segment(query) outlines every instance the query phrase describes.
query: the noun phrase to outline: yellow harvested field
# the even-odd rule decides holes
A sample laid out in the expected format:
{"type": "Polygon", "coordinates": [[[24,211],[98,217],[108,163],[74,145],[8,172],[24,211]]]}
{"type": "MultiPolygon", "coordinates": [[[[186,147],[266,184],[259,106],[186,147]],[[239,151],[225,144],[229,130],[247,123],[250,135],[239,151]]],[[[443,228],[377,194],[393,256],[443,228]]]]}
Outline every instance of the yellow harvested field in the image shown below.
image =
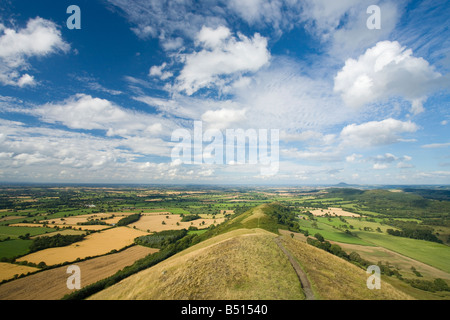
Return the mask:
{"type": "MultiPolygon", "coordinates": [[[[4,284],[0,286],[0,300],[53,300],[60,299],[73,291],[68,289],[66,284],[67,280],[70,275],[66,273],[68,266],[63,266],[34,274],[4,284]]],[[[131,265],[136,261],[148,255],[158,251],[158,249],[154,249],[141,246],[134,246],[120,252],[95,258],[85,261],[75,263],[80,268],[81,278],[81,288],[110,276],[127,266],[131,265]]]]}
{"type": "Polygon", "coordinates": [[[112,218],[104,220],[102,220],[106,223],[111,225],[114,224],[118,224],[116,223],[124,217],[122,216],[117,216],[112,218]]]}
{"type": "Polygon", "coordinates": [[[138,221],[133,223],[128,226],[132,227],[136,227],[137,229],[152,232],[158,232],[168,230],[175,230],[188,229],[191,225],[200,229],[207,228],[212,224],[219,224],[223,222],[225,218],[209,219],[199,219],[187,222],[181,222],[181,216],[177,214],[157,214],[159,215],[151,214],[147,214],[142,216],[138,221]]]}
{"type": "Polygon", "coordinates": [[[355,217],[361,217],[359,216],[361,215],[346,211],[345,211],[341,208],[330,208],[326,209],[320,209],[310,210],[311,213],[315,216],[322,216],[326,214],[328,214],[332,216],[336,216],[355,217]]]}
{"type": "Polygon", "coordinates": [[[7,263],[0,262],[0,281],[6,280],[14,278],[14,275],[18,275],[30,273],[40,270],[37,268],[27,266],[23,266],[15,264],[7,263]]]}
{"type": "Polygon", "coordinates": [[[26,261],[36,263],[43,261],[49,266],[62,263],[67,261],[69,262],[74,261],[78,258],[82,259],[88,257],[93,257],[105,254],[113,250],[119,250],[133,243],[133,240],[137,237],[149,234],[148,233],[126,227],[118,227],[95,233],[88,235],[84,240],[77,242],[65,247],[51,248],[32,253],[18,259],[16,261],[26,261]]]}
{"type": "MultiPolygon", "coordinates": [[[[47,224],[49,225],[45,225],[45,227],[51,228],[55,228],[58,227],[63,229],[71,227],[74,230],[92,230],[96,231],[111,228],[111,226],[107,225],[67,225],[47,224]]],[[[19,223],[15,224],[11,224],[10,226],[25,227],[44,227],[44,226],[43,224],[33,223],[19,223]]]]}
{"type": "Polygon", "coordinates": [[[99,220],[103,218],[112,218],[112,214],[104,213],[99,213],[97,214],[91,214],[74,216],[62,218],[52,219],[47,220],[48,224],[69,225],[76,225],[79,223],[87,222],[88,220],[95,219],[93,220],[97,219],[99,220]]]}

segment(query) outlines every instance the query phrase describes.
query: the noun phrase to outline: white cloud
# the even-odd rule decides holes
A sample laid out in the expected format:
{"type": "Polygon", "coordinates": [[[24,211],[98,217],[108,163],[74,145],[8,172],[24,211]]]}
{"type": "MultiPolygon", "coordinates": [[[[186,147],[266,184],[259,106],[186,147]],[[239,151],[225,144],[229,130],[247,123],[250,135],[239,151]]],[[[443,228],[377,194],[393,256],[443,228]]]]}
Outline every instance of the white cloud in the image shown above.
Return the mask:
{"type": "MultiPolygon", "coordinates": [[[[341,123],[356,115],[354,111],[348,108],[337,108],[341,103],[339,98],[332,93],[332,84],[325,79],[318,77],[311,77],[304,74],[306,66],[302,63],[279,57],[274,57],[268,67],[260,70],[252,76],[252,81],[246,86],[233,89],[234,101],[250,111],[247,126],[251,128],[275,128],[286,133],[285,138],[294,138],[293,135],[308,131],[320,132],[341,123]]],[[[326,138],[332,139],[332,135],[326,138]]],[[[326,135],[322,134],[321,138],[326,135]]]]}
{"type": "Polygon", "coordinates": [[[29,69],[28,59],[32,57],[43,57],[58,51],[67,52],[70,47],[67,43],[62,40],[61,33],[53,22],[38,17],[29,20],[25,28],[18,30],[8,28],[1,24],[0,25],[0,82],[6,85],[10,85],[22,87],[36,84],[33,76],[26,74],[21,75],[21,71],[29,69]]]}
{"type": "Polygon", "coordinates": [[[409,101],[412,105],[411,110],[413,114],[417,114],[423,111],[423,103],[426,99],[427,94],[442,85],[442,75],[434,70],[424,58],[417,58],[412,55],[412,50],[404,48],[397,42],[383,41],[377,43],[374,47],[367,49],[366,52],[357,59],[349,59],[345,62],[345,66],[337,74],[334,80],[334,91],[340,94],[347,106],[356,108],[368,104],[374,103],[391,98],[401,97],[409,101]]]}
{"type": "Polygon", "coordinates": [[[404,133],[412,133],[418,130],[418,126],[414,123],[410,121],[405,122],[390,118],[380,121],[372,121],[361,124],[360,125],[354,124],[349,125],[343,128],[340,134],[341,142],[343,146],[360,147],[370,147],[390,144],[399,142],[399,134],[404,133]]]}
{"type": "Polygon", "coordinates": [[[19,87],[30,86],[34,86],[36,83],[33,76],[31,76],[28,74],[24,74],[17,80],[17,84],[19,87]]]}
{"type": "Polygon", "coordinates": [[[396,1],[362,0],[342,0],[338,1],[318,0],[303,0],[301,3],[302,8],[301,19],[305,24],[305,28],[312,34],[320,39],[325,47],[335,57],[340,58],[355,54],[383,39],[386,39],[394,29],[401,16],[401,8],[403,4],[396,1]],[[381,12],[381,29],[375,30],[367,29],[366,22],[369,17],[366,10],[371,5],[379,5],[381,12]]]}
{"type": "Polygon", "coordinates": [[[125,109],[105,99],[96,98],[89,95],[82,94],[78,94],[67,99],[60,103],[46,104],[30,110],[24,109],[21,111],[40,117],[41,120],[48,123],[61,123],[69,128],[91,130],[98,129],[107,131],[110,136],[114,135],[125,136],[135,134],[139,132],[151,133],[155,133],[163,131],[161,125],[164,124],[164,128],[170,127],[168,120],[165,120],[156,115],[140,113],[125,109]],[[155,130],[158,126],[159,130],[155,130]]]}
{"type": "Polygon", "coordinates": [[[163,42],[161,44],[165,51],[173,51],[179,49],[183,46],[184,42],[184,41],[182,38],[178,37],[174,38],[168,39],[161,38],[159,39],[163,42]]]}
{"type": "Polygon", "coordinates": [[[282,155],[289,158],[301,160],[315,161],[326,162],[335,162],[341,160],[341,153],[339,149],[333,148],[327,147],[329,148],[312,148],[304,150],[300,150],[297,148],[282,149],[280,153],[282,155]]]}
{"type": "Polygon", "coordinates": [[[427,149],[438,148],[448,147],[450,146],[450,142],[448,143],[434,143],[430,144],[422,145],[422,148],[429,148],[427,149]]]}
{"type": "Polygon", "coordinates": [[[236,37],[232,36],[228,28],[221,26],[215,29],[204,27],[200,31],[196,40],[202,50],[185,55],[185,63],[183,68],[177,78],[177,84],[176,88],[180,91],[184,91],[190,96],[201,88],[216,87],[227,81],[221,77],[228,76],[237,76],[247,72],[255,72],[265,65],[269,63],[270,54],[267,48],[267,39],[261,36],[257,32],[251,39],[240,33],[236,37]]]}
{"type": "Polygon", "coordinates": [[[306,142],[310,144],[317,145],[330,145],[336,141],[336,134],[325,134],[312,130],[307,130],[300,132],[296,133],[292,133],[282,130],[280,133],[280,140],[287,142],[306,142]]]}
{"type": "Polygon", "coordinates": [[[246,118],[246,110],[237,110],[223,108],[219,110],[209,110],[203,114],[201,118],[208,126],[208,127],[216,129],[221,130],[228,128],[245,120],[246,118]]]}
{"type": "Polygon", "coordinates": [[[346,157],[346,162],[355,163],[360,162],[363,157],[363,155],[359,154],[355,154],[355,153],[351,155],[346,157]]]}
{"type": "Polygon", "coordinates": [[[373,169],[378,170],[388,169],[386,168],[390,167],[386,164],[375,163],[373,166],[373,169]]]}
{"type": "Polygon", "coordinates": [[[154,76],[158,77],[162,80],[166,80],[172,77],[173,75],[173,73],[166,71],[163,72],[163,69],[165,69],[167,65],[168,64],[164,63],[160,66],[153,66],[151,67],[149,72],[149,76],[154,76]]]}
{"type": "Polygon", "coordinates": [[[391,153],[387,153],[383,155],[379,155],[374,158],[374,161],[377,163],[391,163],[399,159],[391,153]]]}

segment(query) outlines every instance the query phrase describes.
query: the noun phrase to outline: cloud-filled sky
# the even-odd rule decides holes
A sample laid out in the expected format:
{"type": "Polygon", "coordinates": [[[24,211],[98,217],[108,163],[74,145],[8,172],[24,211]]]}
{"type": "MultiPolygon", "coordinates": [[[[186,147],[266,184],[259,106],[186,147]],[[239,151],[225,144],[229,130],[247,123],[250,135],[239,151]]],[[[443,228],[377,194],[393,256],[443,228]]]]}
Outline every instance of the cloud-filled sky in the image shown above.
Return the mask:
{"type": "MultiPolygon", "coordinates": [[[[12,1],[4,0],[0,9],[0,182],[146,183],[275,184],[333,184],[341,182],[363,184],[448,184],[450,179],[450,4],[444,0],[347,0],[343,1],[319,0],[174,0],[12,1]],[[255,132],[260,143],[254,148],[251,140],[233,150],[245,158],[228,161],[226,132],[255,132]],[[260,157],[266,150],[261,146],[265,138],[278,145],[276,170],[266,170],[267,161],[250,158],[252,150],[260,157]],[[70,5],[78,5],[81,29],[68,29],[67,20],[74,12],[66,13],[70,5]],[[174,149],[191,151],[192,163],[174,158],[174,149]],[[202,126],[203,144],[195,144],[196,123],[202,126]],[[174,139],[180,133],[190,136],[191,141],[174,139]],[[373,4],[380,9],[378,17],[368,9],[373,4]],[[368,28],[378,18],[380,28],[368,28]],[[279,136],[263,135],[275,129],[279,136]]],[[[276,155],[274,144],[267,154],[276,155]]]]}

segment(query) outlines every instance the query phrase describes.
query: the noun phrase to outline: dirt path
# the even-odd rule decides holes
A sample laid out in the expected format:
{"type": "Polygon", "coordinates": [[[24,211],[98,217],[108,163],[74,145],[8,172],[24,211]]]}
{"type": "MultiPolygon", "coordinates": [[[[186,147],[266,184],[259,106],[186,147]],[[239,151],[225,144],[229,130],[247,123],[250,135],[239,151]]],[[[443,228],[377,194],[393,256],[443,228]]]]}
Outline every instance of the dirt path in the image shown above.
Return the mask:
{"type": "Polygon", "coordinates": [[[295,271],[296,272],[299,279],[306,298],[306,300],[315,300],[311,285],[306,275],[306,274],[298,263],[297,261],[292,255],[284,246],[281,241],[282,237],[281,236],[274,239],[276,243],[283,252],[288,258],[295,271]]]}

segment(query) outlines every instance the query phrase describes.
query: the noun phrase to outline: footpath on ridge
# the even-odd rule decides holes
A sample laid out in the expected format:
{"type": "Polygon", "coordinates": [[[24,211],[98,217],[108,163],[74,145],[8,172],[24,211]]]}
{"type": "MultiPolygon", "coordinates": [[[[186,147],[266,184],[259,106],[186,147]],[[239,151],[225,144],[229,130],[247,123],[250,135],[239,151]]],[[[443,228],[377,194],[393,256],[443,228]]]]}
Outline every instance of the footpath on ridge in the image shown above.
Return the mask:
{"type": "Polygon", "coordinates": [[[309,300],[315,300],[311,285],[308,279],[306,274],[298,263],[297,261],[292,255],[284,246],[281,241],[281,236],[274,239],[276,243],[283,252],[288,258],[297,275],[299,279],[306,298],[304,299],[309,300]]]}

